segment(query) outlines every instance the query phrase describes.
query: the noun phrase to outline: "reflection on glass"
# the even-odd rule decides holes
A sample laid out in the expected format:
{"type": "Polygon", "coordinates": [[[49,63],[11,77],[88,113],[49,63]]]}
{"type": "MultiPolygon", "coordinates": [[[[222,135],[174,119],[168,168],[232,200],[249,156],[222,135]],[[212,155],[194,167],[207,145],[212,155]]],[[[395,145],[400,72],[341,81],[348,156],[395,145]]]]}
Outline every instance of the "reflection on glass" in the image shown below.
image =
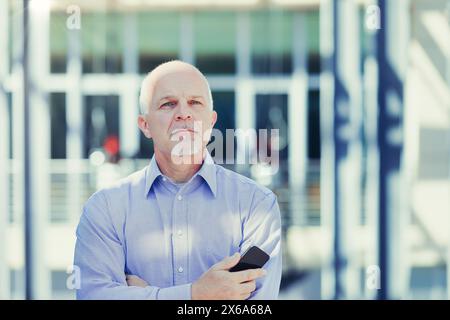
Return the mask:
{"type": "Polygon", "coordinates": [[[139,73],[144,75],[160,64],[169,60],[177,59],[178,55],[180,38],[180,18],[178,13],[174,12],[156,11],[158,12],[141,12],[137,14],[138,24],[138,41],[139,63],[139,73]]]}
{"type": "Polygon", "coordinates": [[[122,15],[117,12],[83,12],[82,18],[81,37],[81,45],[83,65],[83,73],[115,73],[122,72],[123,33],[123,23],[122,15]]]}
{"type": "Polygon", "coordinates": [[[256,74],[287,74],[292,72],[292,14],[288,12],[275,10],[271,11],[256,11],[251,13],[251,36],[252,72],[256,74]]]}
{"type": "Polygon", "coordinates": [[[210,74],[232,74],[236,72],[235,52],[236,50],[236,26],[235,13],[221,11],[219,12],[203,12],[199,13],[194,16],[195,52],[195,57],[196,65],[203,73],[210,74]]]}

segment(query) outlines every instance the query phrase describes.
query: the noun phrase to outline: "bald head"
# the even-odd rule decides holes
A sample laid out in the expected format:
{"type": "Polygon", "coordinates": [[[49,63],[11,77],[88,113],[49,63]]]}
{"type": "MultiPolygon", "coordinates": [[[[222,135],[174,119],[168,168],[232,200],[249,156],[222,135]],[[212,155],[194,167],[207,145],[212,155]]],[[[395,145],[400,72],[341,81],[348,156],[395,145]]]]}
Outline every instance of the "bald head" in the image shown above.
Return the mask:
{"type": "Polygon", "coordinates": [[[212,111],[213,107],[213,101],[211,91],[207,80],[205,76],[194,66],[188,63],[178,60],[175,60],[163,63],[158,66],[146,75],[142,82],[140,92],[139,103],[140,101],[140,110],[142,114],[147,114],[150,106],[155,86],[159,80],[168,75],[176,73],[188,73],[197,75],[204,83],[207,93],[209,106],[212,111]]]}

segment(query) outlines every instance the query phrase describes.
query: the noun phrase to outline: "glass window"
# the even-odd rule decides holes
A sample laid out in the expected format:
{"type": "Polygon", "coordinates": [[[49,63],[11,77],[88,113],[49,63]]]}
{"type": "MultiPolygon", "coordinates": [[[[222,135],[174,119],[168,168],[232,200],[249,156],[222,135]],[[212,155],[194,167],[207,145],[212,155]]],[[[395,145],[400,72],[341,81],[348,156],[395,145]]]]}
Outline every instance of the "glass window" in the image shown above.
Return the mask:
{"type": "Polygon", "coordinates": [[[320,73],[321,68],[320,49],[320,31],[319,24],[320,26],[319,15],[319,11],[311,11],[306,14],[306,18],[307,38],[308,45],[307,46],[307,68],[309,73],[320,73]]]}
{"type": "Polygon", "coordinates": [[[65,93],[50,93],[50,103],[51,125],[51,159],[66,159],[66,140],[65,138],[67,133],[66,112],[65,93]]]}
{"type": "Polygon", "coordinates": [[[108,96],[85,96],[85,153],[85,157],[89,157],[92,151],[103,148],[106,137],[119,137],[119,97],[114,95],[110,95],[108,96]]]}
{"type": "Polygon", "coordinates": [[[82,14],[81,27],[81,45],[83,65],[83,73],[118,73],[122,72],[123,32],[123,23],[122,14],[114,12],[87,12],[82,14]]]}
{"type": "Polygon", "coordinates": [[[146,12],[138,14],[138,40],[139,62],[139,72],[144,75],[160,64],[169,60],[177,59],[179,48],[179,32],[179,14],[174,12],[146,12]]]}
{"type": "MultiPolygon", "coordinates": [[[[66,137],[67,133],[65,93],[50,93],[51,140],[51,159],[66,159],[66,137]]],[[[51,171],[50,176],[51,189],[50,190],[50,222],[66,222],[68,217],[68,210],[65,204],[69,203],[67,195],[67,174],[59,172],[56,169],[56,172],[51,171]]],[[[51,168],[54,169],[60,162],[52,162],[51,168]]]]}
{"type": "Polygon", "coordinates": [[[50,73],[65,73],[67,64],[67,33],[66,20],[68,16],[63,12],[51,12],[50,17],[50,73]]]}
{"type": "Polygon", "coordinates": [[[16,300],[25,298],[25,272],[24,267],[19,268],[21,269],[11,268],[10,271],[10,276],[9,274],[10,281],[11,295],[11,299],[16,299],[16,300]]]}
{"type": "Polygon", "coordinates": [[[196,65],[203,73],[220,74],[232,74],[236,72],[236,63],[235,59],[236,43],[236,30],[235,13],[219,11],[217,12],[202,12],[195,15],[194,22],[195,46],[195,57],[196,65]]]}
{"type": "Polygon", "coordinates": [[[359,8],[359,22],[360,56],[360,71],[362,75],[364,72],[364,66],[365,60],[371,53],[375,54],[375,47],[373,42],[374,38],[373,35],[369,34],[370,31],[366,28],[365,22],[366,16],[366,11],[364,7],[359,8]]]}
{"type": "Polygon", "coordinates": [[[52,294],[52,298],[55,299],[62,300],[71,299],[75,299],[75,290],[69,290],[67,287],[67,280],[69,276],[69,274],[65,272],[67,271],[65,270],[51,270],[51,279],[52,287],[51,285],[52,294]]]}
{"type": "Polygon", "coordinates": [[[419,143],[420,153],[418,159],[418,178],[426,180],[437,180],[442,179],[447,180],[450,173],[450,169],[449,165],[450,161],[448,151],[450,147],[450,136],[447,128],[431,128],[423,127],[419,129],[419,143]]]}
{"type": "Polygon", "coordinates": [[[321,143],[320,138],[320,90],[310,90],[308,93],[308,159],[320,159],[320,147],[321,143]]]}
{"type": "MultiPolygon", "coordinates": [[[[227,159],[231,159],[235,160],[236,156],[236,140],[233,135],[233,139],[228,140],[226,134],[226,129],[235,129],[235,92],[224,91],[222,92],[213,92],[214,109],[217,113],[217,121],[214,128],[219,130],[222,134],[223,144],[222,146],[214,145],[215,148],[219,148],[222,147],[222,150],[221,154],[214,151],[216,150],[210,150],[212,155],[216,161],[220,161],[225,165],[227,159]],[[230,148],[234,143],[234,158],[232,153],[228,154],[227,151],[227,144],[230,148]]],[[[215,137],[211,137],[211,141],[214,142],[215,137]]]]}
{"type": "Polygon", "coordinates": [[[409,287],[410,287],[408,299],[424,299],[422,300],[431,299],[435,300],[442,299],[447,299],[446,291],[446,283],[448,282],[446,274],[447,271],[444,263],[441,265],[437,264],[436,265],[426,266],[411,266],[409,287]]]}
{"type": "Polygon", "coordinates": [[[13,56],[14,47],[20,39],[19,39],[18,35],[14,33],[14,21],[18,18],[17,9],[13,8],[14,4],[16,6],[21,3],[17,2],[18,1],[13,2],[9,1],[11,2],[8,5],[8,18],[9,16],[8,23],[8,49],[7,53],[8,55],[8,64],[9,62],[8,70],[10,74],[12,72],[13,56]],[[13,18],[16,17],[15,19],[13,18]]]}
{"type": "Polygon", "coordinates": [[[256,11],[251,14],[251,56],[252,72],[256,74],[287,74],[292,72],[292,17],[290,12],[276,11],[256,11]]]}
{"type": "Polygon", "coordinates": [[[288,153],[288,96],[285,94],[256,94],[256,109],[257,149],[263,148],[267,148],[267,156],[272,156],[270,152],[270,139],[272,135],[271,129],[279,129],[279,169],[277,173],[272,176],[271,186],[275,187],[282,186],[286,186],[288,182],[288,173],[287,169],[288,153]],[[267,129],[267,140],[262,136],[259,131],[261,129],[267,129]]]}
{"type": "Polygon", "coordinates": [[[153,155],[154,151],[153,146],[153,140],[147,138],[140,130],[140,143],[139,154],[138,152],[137,158],[142,159],[150,159],[153,155]]]}
{"type": "Polygon", "coordinates": [[[9,152],[8,150],[9,155],[9,159],[12,159],[13,155],[12,151],[13,145],[12,136],[13,138],[13,134],[12,116],[12,96],[11,92],[9,92],[6,94],[7,98],[7,109],[8,115],[9,131],[8,135],[9,145],[9,152]]]}
{"type": "MultiPolygon", "coordinates": [[[[69,219],[70,204],[72,204],[70,200],[68,181],[71,180],[67,177],[70,175],[66,172],[53,172],[53,170],[50,174],[50,181],[51,185],[50,194],[50,222],[53,223],[58,222],[62,222],[67,223],[69,219]]],[[[62,162],[52,162],[52,170],[61,163],[62,162]]]]}
{"type": "MultiPolygon", "coordinates": [[[[15,177],[12,166],[9,166],[8,175],[8,183],[9,188],[8,196],[9,194],[8,203],[8,220],[11,224],[14,220],[14,217],[18,215],[13,211],[18,207],[13,204],[13,200],[16,200],[13,195],[14,190],[13,186],[13,182],[17,175],[15,177]]],[[[13,160],[13,134],[12,111],[12,96],[11,92],[6,93],[7,101],[8,125],[9,126],[8,135],[8,147],[9,159],[13,160]]]]}

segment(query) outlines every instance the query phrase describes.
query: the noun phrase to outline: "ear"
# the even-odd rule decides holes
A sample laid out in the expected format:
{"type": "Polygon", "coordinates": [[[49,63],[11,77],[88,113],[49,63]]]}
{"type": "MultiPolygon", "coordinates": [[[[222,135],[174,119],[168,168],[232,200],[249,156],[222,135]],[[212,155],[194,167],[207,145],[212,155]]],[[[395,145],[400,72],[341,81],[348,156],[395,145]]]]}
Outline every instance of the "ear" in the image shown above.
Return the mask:
{"type": "Polygon", "coordinates": [[[152,137],[149,129],[149,125],[147,120],[144,115],[139,115],[138,118],[138,126],[144,135],[149,139],[153,138],[152,137]]]}
{"type": "Polygon", "coordinates": [[[215,127],[214,126],[217,120],[217,113],[218,112],[214,111],[212,113],[212,120],[211,127],[215,127]]]}

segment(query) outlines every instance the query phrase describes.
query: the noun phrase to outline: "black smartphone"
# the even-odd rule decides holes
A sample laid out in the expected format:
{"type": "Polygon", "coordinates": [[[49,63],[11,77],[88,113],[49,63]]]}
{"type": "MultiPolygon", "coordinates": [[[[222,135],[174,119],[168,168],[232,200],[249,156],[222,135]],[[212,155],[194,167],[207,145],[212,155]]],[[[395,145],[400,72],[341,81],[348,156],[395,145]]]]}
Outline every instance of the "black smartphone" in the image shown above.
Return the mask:
{"type": "Polygon", "coordinates": [[[252,246],[242,255],[240,260],[237,265],[236,265],[229,270],[231,272],[235,272],[249,269],[253,269],[262,268],[267,261],[269,260],[270,256],[262,250],[256,246],[252,246]]]}

